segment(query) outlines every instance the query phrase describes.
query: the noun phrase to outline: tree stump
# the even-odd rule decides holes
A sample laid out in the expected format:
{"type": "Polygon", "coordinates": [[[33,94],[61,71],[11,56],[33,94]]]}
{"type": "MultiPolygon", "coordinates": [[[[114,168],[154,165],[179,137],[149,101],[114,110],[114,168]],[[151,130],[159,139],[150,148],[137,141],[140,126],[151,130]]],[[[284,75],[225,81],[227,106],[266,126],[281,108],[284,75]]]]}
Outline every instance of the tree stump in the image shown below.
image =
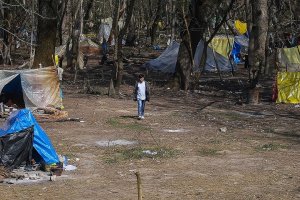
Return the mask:
{"type": "Polygon", "coordinates": [[[256,87],[252,89],[251,88],[248,92],[247,101],[248,104],[259,104],[260,102],[260,95],[261,89],[260,87],[256,87]]]}

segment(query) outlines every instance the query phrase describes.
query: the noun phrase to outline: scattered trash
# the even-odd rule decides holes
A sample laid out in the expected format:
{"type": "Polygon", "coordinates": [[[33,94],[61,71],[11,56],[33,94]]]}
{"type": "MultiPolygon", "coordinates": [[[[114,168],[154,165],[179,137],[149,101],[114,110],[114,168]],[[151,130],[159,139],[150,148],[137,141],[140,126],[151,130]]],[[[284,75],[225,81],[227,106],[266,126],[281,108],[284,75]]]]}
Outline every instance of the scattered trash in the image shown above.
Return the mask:
{"type": "Polygon", "coordinates": [[[150,155],[157,155],[158,153],[159,152],[149,150],[148,150],[141,151],[145,154],[150,155]]]}
{"type": "Polygon", "coordinates": [[[64,165],[64,170],[67,171],[72,171],[77,169],[77,167],[73,165],[66,165],[65,167],[64,165]]]}
{"type": "Polygon", "coordinates": [[[226,133],[227,132],[227,128],[225,127],[223,127],[219,129],[221,131],[219,132],[226,133]]]}
{"type": "Polygon", "coordinates": [[[171,133],[179,133],[184,132],[188,132],[191,130],[183,129],[166,129],[163,131],[171,133]]]}
{"type": "Polygon", "coordinates": [[[100,146],[105,147],[120,145],[132,145],[137,143],[136,141],[120,140],[116,140],[112,141],[108,140],[104,140],[102,141],[97,141],[96,144],[100,146]]]}
{"type": "Polygon", "coordinates": [[[52,175],[51,177],[50,175],[50,181],[56,181],[56,175],[52,175]]]}

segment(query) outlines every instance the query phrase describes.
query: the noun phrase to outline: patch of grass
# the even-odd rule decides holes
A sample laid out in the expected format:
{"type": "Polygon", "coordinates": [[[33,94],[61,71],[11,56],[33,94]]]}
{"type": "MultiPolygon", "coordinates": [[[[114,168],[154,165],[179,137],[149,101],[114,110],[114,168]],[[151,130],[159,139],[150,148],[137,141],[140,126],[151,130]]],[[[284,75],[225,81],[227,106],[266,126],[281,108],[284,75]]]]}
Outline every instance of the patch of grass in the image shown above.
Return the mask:
{"type": "Polygon", "coordinates": [[[201,149],[197,152],[201,155],[199,156],[215,156],[222,155],[220,154],[218,149],[208,148],[203,148],[201,149]]]}
{"type": "Polygon", "coordinates": [[[221,140],[215,139],[209,139],[208,142],[210,144],[220,144],[223,142],[221,140]]]}
{"type": "Polygon", "coordinates": [[[115,128],[127,129],[137,131],[148,131],[152,130],[150,128],[145,126],[141,124],[136,122],[128,123],[121,122],[119,119],[115,118],[110,118],[107,122],[109,125],[115,128]]]}
{"type": "Polygon", "coordinates": [[[147,148],[135,147],[137,148],[125,149],[114,149],[112,153],[111,151],[104,159],[105,163],[112,164],[117,163],[121,161],[127,160],[142,159],[148,158],[153,159],[159,159],[170,158],[175,156],[179,154],[178,150],[168,148],[158,147],[152,148],[154,147],[147,148]]]}
{"type": "Polygon", "coordinates": [[[260,145],[254,148],[258,151],[275,151],[281,149],[286,149],[290,148],[286,145],[279,144],[275,143],[269,143],[261,145],[260,145]]]}

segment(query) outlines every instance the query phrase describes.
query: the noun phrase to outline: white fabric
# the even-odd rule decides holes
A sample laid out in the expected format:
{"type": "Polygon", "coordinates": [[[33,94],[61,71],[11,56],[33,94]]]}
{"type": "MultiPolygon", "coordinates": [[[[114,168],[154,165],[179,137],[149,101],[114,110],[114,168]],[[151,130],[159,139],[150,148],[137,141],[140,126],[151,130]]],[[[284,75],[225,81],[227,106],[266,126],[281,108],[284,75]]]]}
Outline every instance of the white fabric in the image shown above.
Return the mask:
{"type": "Polygon", "coordinates": [[[13,85],[16,83],[10,83],[18,76],[20,76],[21,88],[23,95],[25,105],[27,108],[31,108],[42,107],[42,108],[50,106],[51,107],[58,107],[62,106],[61,102],[58,77],[55,67],[48,67],[46,68],[14,71],[4,70],[0,70],[0,93],[7,84],[11,84],[12,88],[17,87],[13,85]]]}
{"type": "Polygon", "coordinates": [[[58,76],[59,80],[62,81],[63,77],[63,72],[64,70],[60,67],[57,68],[58,76]]]}
{"type": "Polygon", "coordinates": [[[137,98],[139,100],[145,100],[146,98],[146,87],[145,82],[144,80],[141,84],[139,81],[138,85],[137,98]]]}

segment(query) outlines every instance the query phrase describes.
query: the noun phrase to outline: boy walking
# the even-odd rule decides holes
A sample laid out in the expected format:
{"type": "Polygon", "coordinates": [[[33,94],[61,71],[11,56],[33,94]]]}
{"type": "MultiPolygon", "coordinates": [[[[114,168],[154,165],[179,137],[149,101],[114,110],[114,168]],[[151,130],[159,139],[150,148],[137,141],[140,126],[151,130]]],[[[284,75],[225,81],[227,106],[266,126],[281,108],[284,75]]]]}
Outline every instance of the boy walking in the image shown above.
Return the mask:
{"type": "Polygon", "coordinates": [[[135,85],[134,94],[134,100],[137,101],[138,105],[138,119],[144,119],[144,115],[145,103],[147,100],[149,103],[150,97],[150,91],[149,84],[144,80],[144,76],[143,74],[139,74],[138,79],[138,81],[135,85]]]}

